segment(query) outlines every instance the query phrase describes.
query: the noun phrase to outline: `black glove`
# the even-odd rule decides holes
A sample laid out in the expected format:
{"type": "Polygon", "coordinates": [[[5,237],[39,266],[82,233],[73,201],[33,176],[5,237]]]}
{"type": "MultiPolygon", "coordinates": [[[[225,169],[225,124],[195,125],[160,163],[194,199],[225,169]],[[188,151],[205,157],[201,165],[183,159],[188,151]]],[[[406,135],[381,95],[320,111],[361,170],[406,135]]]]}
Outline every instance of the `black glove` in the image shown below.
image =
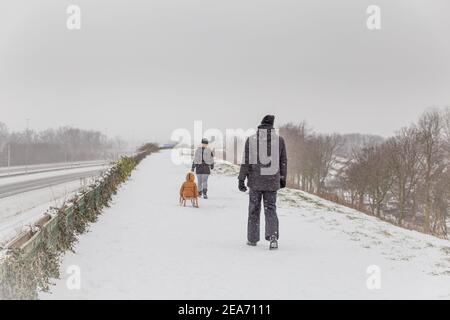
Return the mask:
{"type": "Polygon", "coordinates": [[[241,192],[246,192],[247,190],[247,186],[246,188],[245,181],[243,180],[239,180],[239,185],[238,187],[241,192]]]}
{"type": "Polygon", "coordinates": [[[280,182],[280,188],[285,188],[286,186],[286,180],[285,179],[281,179],[280,182]]]}

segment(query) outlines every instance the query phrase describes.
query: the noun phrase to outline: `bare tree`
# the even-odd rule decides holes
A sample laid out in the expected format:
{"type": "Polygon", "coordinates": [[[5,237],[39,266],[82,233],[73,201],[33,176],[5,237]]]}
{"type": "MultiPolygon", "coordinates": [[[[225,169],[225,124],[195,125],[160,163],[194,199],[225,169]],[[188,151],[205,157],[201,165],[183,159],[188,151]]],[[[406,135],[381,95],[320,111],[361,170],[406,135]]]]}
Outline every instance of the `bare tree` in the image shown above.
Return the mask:
{"type": "Polygon", "coordinates": [[[388,150],[386,144],[381,144],[383,145],[366,148],[362,150],[364,161],[365,159],[364,168],[366,170],[367,184],[367,193],[372,214],[379,216],[381,215],[381,210],[387,195],[391,188],[393,181],[393,177],[390,169],[387,163],[387,152],[388,150]]]}
{"type": "Polygon", "coordinates": [[[0,122],[0,152],[4,150],[3,149],[6,144],[8,140],[9,133],[8,132],[7,126],[4,123],[0,122]]]}
{"type": "Polygon", "coordinates": [[[378,137],[354,134],[344,136],[319,134],[306,130],[304,123],[297,125],[289,124],[281,128],[281,132],[284,137],[290,151],[289,185],[310,192],[318,193],[328,199],[345,203],[364,211],[369,210],[374,215],[397,224],[442,237],[446,237],[447,233],[446,221],[450,204],[450,108],[444,110],[430,109],[419,118],[418,122],[400,130],[396,135],[386,140],[378,137]]]}
{"type": "Polygon", "coordinates": [[[329,175],[331,170],[336,162],[337,152],[339,150],[342,141],[340,136],[336,134],[330,135],[317,135],[311,138],[308,152],[310,156],[310,163],[312,174],[314,180],[315,192],[321,193],[325,187],[325,181],[329,175]]]}
{"type": "Polygon", "coordinates": [[[84,130],[68,127],[63,127],[56,130],[50,129],[38,132],[29,129],[19,132],[9,132],[4,124],[0,123],[0,165],[6,165],[7,161],[7,151],[4,147],[8,142],[8,147],[10,154],[11,165],[37,164],[41,163],[88,160],[113,158],[113,155],[117,153],[117,141],[108,139],[105,135],[98,131],[88,130],[84,130]]]}
{"type": "Polygon", "coordinates": [[[341,180],[342,184],[342,188],[350,192],[351,201],[351,205],[357,204],[358,208],[364,208],[364,198],[368,188],[368,181],[369,177],[365,159],[364,158],[365,155],[361,152],[354,152],[352,159],[348,161],[346,166],[341,172],[342,178],[341,180]]]}
{"type": "Polygon", "coordinates": [[[423,182],[424,208],[424,233],[430,233],[431,229],[431,222],[433,211],[433,205],[432,190],[437,179],[443,171],[445,166],[443,161],[444,157],[443,150],[442,135],[443,123],[441,113],[437,110],[433,109],[424,113],[418,121],[418,132],[422,156],[421,159],[421,167],[423,182]]]}
{"type": "Polygon", "coordinates": [[[447,155],[447,159],[450,159],[450,107],[448,107],[442,112],[443,122],[443,126],[444,142],[445,148],[447,155]]]}
{"type": "Polygon", "coordinates": [[[395,136],[387,141],[388,152],[387,150],[388,161],[394,180],[394,184],[392,190],[392,194],[398,202],[398,206],[399,214],[397,218],[397,224],[402,225],[408,210],[409,205],[411,201],[418,182],[421,157],[421,154],[419,150],[419,137],[415,125],[408,128],[404,128],[395,136]]]}
{"type": "Polygon", "coordinates": [[[302,122],[296,125],[291,123],[285,125],[280,128],[280,135],[282,135],[285,141],[288,151],[289,149],[288,158],[289,166],[288,179],[288,183],[291,187],[295,187],[306,190],[307,186],[305,172],[307,165],[307,158],[306,145],[310,130],[305,122],[302,122]]]}

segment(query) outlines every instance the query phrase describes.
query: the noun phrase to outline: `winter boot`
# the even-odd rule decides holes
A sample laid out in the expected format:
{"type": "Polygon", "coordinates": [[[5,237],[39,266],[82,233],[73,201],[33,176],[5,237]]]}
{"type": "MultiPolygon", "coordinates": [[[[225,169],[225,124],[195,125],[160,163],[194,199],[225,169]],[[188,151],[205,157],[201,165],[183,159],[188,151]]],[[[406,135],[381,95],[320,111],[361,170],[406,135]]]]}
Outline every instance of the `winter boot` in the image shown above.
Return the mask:
{"type": "Polygon", "coordinates": [[[203,192],[203,198],[205,199],[209,198],[207,196],[207,189],[204,189],[203,192]]]}
{"type": "Polygon", "coordinates": [[[271,250],[278,249],[278,243],[275,235],[272,235],[270,238],[270,242],[269,249],[271,250]]]}
{"type": "Polygon", "coordinates": [[[202,190],[198,191],[198,195],[201,199],[202,194],[202,190]]]}
{"type": "Polygon", "coordinates": [[[258,244],[255,242],[247,241],[247,245],[251,246],[255,246],[258,244]]]}

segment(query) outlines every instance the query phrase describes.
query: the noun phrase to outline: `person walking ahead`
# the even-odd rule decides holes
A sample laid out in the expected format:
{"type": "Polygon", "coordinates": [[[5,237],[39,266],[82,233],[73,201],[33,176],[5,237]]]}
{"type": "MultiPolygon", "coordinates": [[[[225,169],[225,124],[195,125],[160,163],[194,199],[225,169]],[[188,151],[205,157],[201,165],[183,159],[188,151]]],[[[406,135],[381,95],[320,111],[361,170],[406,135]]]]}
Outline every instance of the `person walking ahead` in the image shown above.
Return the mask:
{"type": "Polygon", "coordinates": [[[208,183],[208,179],[212,169],[214,169],[214,155],[212,151],[208,147],[209,141],[205,138],[203,138],[201,147],[198,147],[195,152],[191,171],[193,172],[195,171],[197,175],[199,195],[201,197],[203,193],[203,198],[207,200],[208,183]]]}
{"type": "Polygon", "coordinates": [[[270,241],[270,249],[274,249],[278,248],[279,229],[279,223],[276,211],[276,201],[277,191],[286,186],[287,168],[287,157],[284,139],[275,134],[274,126],[274,115],[266,115],[258,127],[257,133],[246,140],[244,152],[243,162],[240,167],[239,180],[239,190],[243,192],[248,191],[244,181],[248,178],[249,196],[248,229],[247,235],[248,239],[247,245],[255,246],[260,239],[260,223],[261,201],[264,203],[265,225],[265,239],[270,241]]]}

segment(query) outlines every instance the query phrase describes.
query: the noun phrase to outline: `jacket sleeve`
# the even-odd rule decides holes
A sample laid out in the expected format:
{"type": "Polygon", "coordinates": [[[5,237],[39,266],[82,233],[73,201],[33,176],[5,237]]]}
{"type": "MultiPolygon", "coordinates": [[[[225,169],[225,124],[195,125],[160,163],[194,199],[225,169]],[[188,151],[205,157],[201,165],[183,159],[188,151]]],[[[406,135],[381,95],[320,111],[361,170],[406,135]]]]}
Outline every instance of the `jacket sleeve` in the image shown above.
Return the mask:
{"type": "Polygon", "coordinates": [[[287,153],[284,139],[281,136],[280,139],[280,179],[285,180],[287,179],[287,153]]]}
{"type": "Polygon", "coordinates": [[[240,170],[238,178],[240,180],[244,180],[247,178],[248,178],[250,168],[249,159],[249,139],[247,139],[245,143],[243,159],[240,167],[240,170]]]}
{"type": "Polygon", "coordinates": [[[180,196],[182,197],[183,192],[184,188],[184,182],[181,186],[180,191],[180,196]]]}
{"type": "Polygon", "coordinates": [[[198,149],[196,149],[194,153],[193,161],[192,164],[191,171],[193,171],[194,172],[196,167],[197,155],[197,153],[198,149]]]}
{"type": "Polygon", "coordinates": [[[211,151],[211,162],[212,162],[210,166],[211,169],[214,169],[214,153],[215,152],[211,151]]]}
{"type": "Polygon", "coordinates": [[[197,197],[198,195],[198,189],[197,184],[194,184],[194,197],[197,197]]]}

